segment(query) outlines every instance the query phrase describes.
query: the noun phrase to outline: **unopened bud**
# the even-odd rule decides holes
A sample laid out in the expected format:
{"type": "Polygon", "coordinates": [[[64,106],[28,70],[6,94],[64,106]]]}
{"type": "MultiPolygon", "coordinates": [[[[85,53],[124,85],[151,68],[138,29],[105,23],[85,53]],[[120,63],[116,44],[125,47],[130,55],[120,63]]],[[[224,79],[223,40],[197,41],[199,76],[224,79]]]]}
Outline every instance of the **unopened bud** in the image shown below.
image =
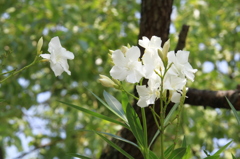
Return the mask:
{"type": "Polygon", "coordinates": [[[37,45],[37,54],[41,54],[42,53],[41,49],[43,44],[43,38],[41,37],[38,42],[37,45]]]}
{"type": "Polygon", "coordinates": [[[98,80],[102,85],[106,87],[117,88],[118,87],[117,84],[114,83],[113,80],[112,80],[108,77],[104,75],[100,75],[102,74],[98,75],[100,76],[100,79],[98,80]]]}
{"type": "Polygon", "coordinates": [[[169,40],[164,43],[163,50],[162,50],[164,58],[167,58],[167,54],[170,47],[170,39],[167,39],[169,40]]]}

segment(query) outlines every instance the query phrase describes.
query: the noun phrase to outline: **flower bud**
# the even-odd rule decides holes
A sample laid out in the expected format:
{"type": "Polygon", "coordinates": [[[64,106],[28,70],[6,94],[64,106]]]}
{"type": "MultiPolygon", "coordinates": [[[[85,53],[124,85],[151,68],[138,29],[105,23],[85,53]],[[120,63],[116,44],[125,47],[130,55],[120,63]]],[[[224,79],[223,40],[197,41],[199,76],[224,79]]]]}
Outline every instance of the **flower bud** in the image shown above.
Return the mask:
{"type": "Polygon", "coordinates": [[[98,80],[103,86],[108,87],[117,88],[118,87],[117,84],[114,84],[116,83],[112,81],[114,80],[112,80],[108,77],[104,75],[100,75],[102,74],[98,75],[100,76],[100,79],[98,80]]]}
{"type": "Polygon", "coordinates": [[[165,59],[167,58],[167,54],[170,47],[170,39],[167,39],[169,40],[165,42],[163,48],[162,53],[163,51],[163,55],[165,59]]]}
{"type": "Polygon", "coordinates": [[[169,64],[168,63],[167,57],[168,51],[170,47],[170,40],[169,40],[165,42],[162,50],[158,49],[158,53],[161,58],[163,62],[165,67],[169,64]]]}
{"type": "Polygon", "coordinates": [[[38,42],[37,45],[37,54],[41,54],[42,53],[41,50],[43,43],[43,38],[41,37],[38,42]]]}

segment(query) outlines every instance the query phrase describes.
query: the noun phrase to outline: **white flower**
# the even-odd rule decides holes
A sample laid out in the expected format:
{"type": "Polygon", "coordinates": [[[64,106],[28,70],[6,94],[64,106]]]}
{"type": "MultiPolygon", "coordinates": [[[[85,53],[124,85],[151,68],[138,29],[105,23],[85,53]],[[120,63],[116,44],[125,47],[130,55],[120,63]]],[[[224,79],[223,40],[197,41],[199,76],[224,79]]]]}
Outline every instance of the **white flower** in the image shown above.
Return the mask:
{"type": "Polygon", "coordinates": [[[141,86],[137,85],[136,88],[139,95],[139,101],[137,103],[138,106],[142,107],[146,107],[151,104],[154,104],[156,100],[160,97],[160,89],[159,91],[161,81],[160,77],[157,75],[153,75],[151,79],[149,79],[148,83],[148,87],[146,87],[146,85],[141,86]]]}
{"type": "Polygon", "coordinates": [[[172,90],[182,90],[184,86],[185,86],[187,82],[186,78],[184,78],[172,75],[167,72],[167,73],[164,78],[163,89],[172,90]]]}
{"type": "Polygon", "coordinates": [[[49,43],[49,45],[48,52],[49,50],[50,54],[42,54],[40,55],[41,57],[49,60],[51,69],[52,69],[55,75],[56,76],[57,76],[61,75],[64,71],[71,75],[71,72],[69,70],[69,66],[67,62],[67,59],[74,59],[74,55],[73,53],[68,51],[64,48],[61,45],[60,41],[58,37],[53,37],[49,43]]]}
{"type": "Polygon", "coordinates": [[[168,71],[168,73],[182,78],[186,78],[185,77],[192,81],[194,81],[194,73],[198,72],[197,71],[197,69],[193,69],[191,65],[189,64],[188,60],[189,52],[187,51],[183,51],[179,50],[175,55],[174,51],[170,51],[167,56],[168,58],[168,64],[171,64],[172,62],[172,65],[168,71]]]}
{"type": "Polygon", "coordinates": [[[145,52],[142,58],[143,64],[144,64],[143,66],[145,77],[145,78],[150,79],[151,77],[152,76],[156,74],[155,71],[159,74],[162,75],[164,73],[165,69],[162,61],[158,54],[157,50],[151,49],[147,49],[149,50],[145,50],[145,52]]]}
{"type": "Polygon", "coordinates": [[[156,36],[152,36],[150,41],[147,37],[143,36],[141,41],[140,39],[139,41],[139,45],[146,49],[151,49],[151,48],[155,49],[159,49],[162,50],[161,44],[162,42],[161,38],[156,36]]]}
{"type": "Polygon", "coordinates": [[[140,80],[143,76],[142,65],[140,61],[139,60],[140,54],[140,50],[138,47],[134,46],[126,50],[126,51],[124,54],[121,50],[117,50],[112,53],[112,55],[113,63],[115,64],[111,70],[110,71],[110,75],[115,79],[117,79],[121,81],[125,80],[130,83],[136,83],[140,81],[140,80]]]}
{"type": "Polygon", "coordinates": [[[179,103],[181,98],[181,94],[179,92],[175,91],[170,93],[171,95],[171,102],[175,103],[179,103]]]}

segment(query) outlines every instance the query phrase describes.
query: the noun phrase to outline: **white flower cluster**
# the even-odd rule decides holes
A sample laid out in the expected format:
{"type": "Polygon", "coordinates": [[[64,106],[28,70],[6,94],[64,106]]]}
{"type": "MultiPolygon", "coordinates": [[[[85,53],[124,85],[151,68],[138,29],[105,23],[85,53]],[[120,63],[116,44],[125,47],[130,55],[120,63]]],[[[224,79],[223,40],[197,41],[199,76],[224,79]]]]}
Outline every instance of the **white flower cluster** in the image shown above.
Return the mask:
{"type": "Polygon", "coordinates": [[[127,47],[123,47],[122,49],[113,51],[112,54],[112,58],[114,65],[110,71],[110,75],[115,79],[122,81],[126,81],[130,83],[139,83],[142,78],[148,79],[147,85],[137,85],[136,88],[139,95],[139,100],[137,104],[141,107],[146,107],[151,104],[154,104],[157,99],[160,98],[160,91],[165,92],[163,91],[169,90],[171,101],[175,103],[180,103],[181,92],[185,86],[188,79],[192,81],[194,80],[194,74],[197,70],[192,68],[188,61],[189,51],[178,51],[175,55],[175,51],[169,51],[170,44],[169,39],[161,48],[161,38],[156,36],[152,36],[150,40],[146,36],[139,40],[139,45],[146,49],[145,50],[143,55],[140,59],[140,50],[137,46],[127,47]]]}

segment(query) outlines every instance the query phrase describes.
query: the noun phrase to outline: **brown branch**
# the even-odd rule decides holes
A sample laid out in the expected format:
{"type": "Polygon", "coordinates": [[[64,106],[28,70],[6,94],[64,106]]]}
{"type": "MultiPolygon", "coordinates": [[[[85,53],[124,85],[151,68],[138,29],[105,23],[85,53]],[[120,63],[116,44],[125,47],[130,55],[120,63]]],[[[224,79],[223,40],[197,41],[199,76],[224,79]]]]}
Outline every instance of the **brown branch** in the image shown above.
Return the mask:
{"type": "Polygon", "coordinates": [[[176,52],[179,50],[183,50],[184,46],[185,48],[186,40],[188,32],[190,26],[189,25],[185,25],[185,23],[182,27],[181,31],[180,32],[178,41],[177,45],[175,49],[175,53],[176,52]]]}
{"type": "Polygon", "coordinates": [[[204,90],[200,90],[192,88],[189,88],[189,89],[187,93],[188,98],[186,98],[185,103],[188,104],[198,106],[208,106],[212,108],[221,108],[230,109],[230,107],[227,102],[225,98],[225,96],[228,98],[235,108],[235,109],[240,111],[240,91],[239,89],[235,90],[219,91],[204,90]]]}

